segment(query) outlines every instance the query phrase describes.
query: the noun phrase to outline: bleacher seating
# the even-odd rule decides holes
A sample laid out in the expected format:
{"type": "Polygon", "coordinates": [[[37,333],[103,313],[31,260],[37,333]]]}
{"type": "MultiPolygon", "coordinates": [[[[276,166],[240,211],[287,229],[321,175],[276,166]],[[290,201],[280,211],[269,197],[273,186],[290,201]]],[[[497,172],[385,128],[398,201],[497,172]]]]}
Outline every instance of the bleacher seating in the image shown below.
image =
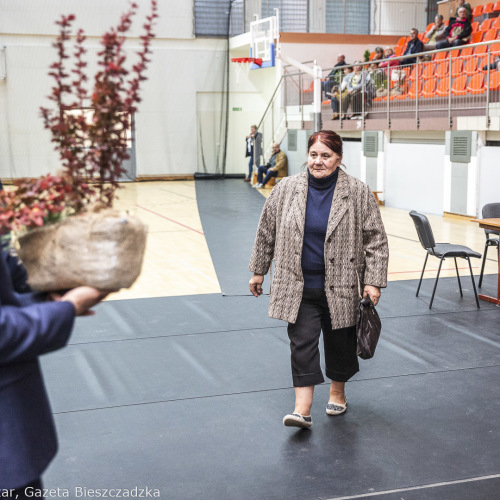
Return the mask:
{"type": "MultiPolygon", "coordinates": [[[[422,61],[415,65],[397,68],[401,71],[405,71],[407,76],[396,81],[389,79],[389,95],[372,99],[374,109],[380,111],[385,106],[387,101],[399,103],[395,109],[403,110],[417,98],[426,100],[426,106],[432,106],[432,98],[449,98],[450,90],[452,99],[456,98],[460,99],[466,96],[482,99],[487,89],[491,91],[500,91],[500,72],[495,67],[484,71],[500,54],[500,1],[477,6],[473,10],[472,33],[469,44],[433,54],[431,61],[422,61]],[[497,42],[490,45],[470,46],[481,42],[497,42]],[[396,88],[399,92],[393,92],[396,88]]],[[[399,56],[403,53],[410,38],[404,36],[399,38],[394,49],[395,56],[399,56]]],[[[419,35],[420,39],[426,42],[425,34],[434,24],[430,23],[419,35]]],[[[499,97],[494,95],[489,95],[494,101],[498,101],[499,97]]],[[[370,55],[370,61],[374,55],[373,51],[370,55]]]]}

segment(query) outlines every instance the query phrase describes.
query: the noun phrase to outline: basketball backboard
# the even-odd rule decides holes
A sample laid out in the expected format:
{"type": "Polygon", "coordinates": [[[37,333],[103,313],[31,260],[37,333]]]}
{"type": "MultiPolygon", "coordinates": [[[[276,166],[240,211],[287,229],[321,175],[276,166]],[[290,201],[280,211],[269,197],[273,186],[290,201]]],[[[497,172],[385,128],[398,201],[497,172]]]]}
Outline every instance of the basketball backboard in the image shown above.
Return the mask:
{"type": "Polygon", "coordinates": [[[258,65],[254,64],[251,69],[265,68],[275,66],[275,55],[277,47],[279,43],[279,21],[278,15],[259,20],[253,21],[250,25],[250,33],[251,37],[250,50],[250,57],[262,59],[262,65],[258,65]]]}

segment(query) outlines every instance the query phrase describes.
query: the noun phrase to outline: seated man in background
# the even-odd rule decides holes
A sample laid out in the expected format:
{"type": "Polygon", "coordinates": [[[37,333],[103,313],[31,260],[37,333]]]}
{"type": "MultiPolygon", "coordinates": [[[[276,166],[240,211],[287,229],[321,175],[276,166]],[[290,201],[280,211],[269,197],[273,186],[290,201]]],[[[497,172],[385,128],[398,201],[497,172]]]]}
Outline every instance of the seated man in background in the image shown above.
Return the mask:
{"type": "MultiPolygon", "coordinates": [[[[418,37],[418,30],[415,28],[411,28],[410,35],[411,39],[408,43],[405,52],[402,56],[415,54],[420,53],[424,51],[424,47],[422,41],[418,37]]],[[[405,65],[416,64],[416,57],[409,57],[402,60],[401,64],[405,65]]]]}
{"type": "Polygon", "coordinates": [[[336,90],[336,89],[340,84],[344,75],[344,70],[340,69],[347,65],[344,54],[339,54],[337,58],[337,62],[333,69],[327,76],[322,84],[322,88],[325,93],[330,93],[336,90]]]}
{"type": "Polygon", "coordinates": [[[347,110],[348,103],[346,99],[348,82],[352,76],[353,71],[353,67],[347,67],[344,71],[345,73],[340,86],[336,89],[334,93],[330,94],[331,98],[331,105],[333,113],[332,120],[339,119],[339,111],[340,101],[342,101],[342,112],[344,116],[341,118],[345,118],[345,114],[347,110]]]}
{"type": "Polygon", "coordinates": [[[467,13],[466,8],[462,7],[458,9],[458,18],[450,18],[447,29],[445,33],[445,39],[436,43],[436,49],[440,49],[459,46],[463,45],[467,43],[472,32],[472,27],[470,22],[467,17],[467,13]]]}
{"type": "Polygon", "coordinates": [[[273,154],[269,162],[265,165],[259,166],[258,169],[257,183],[252,187],[257,188],[263,188],[272,177],[284,177],[288,175],[287,162],[287,156],[280,148],[279,144],[275,143],[272,146],[273,154]]]}
{"type": "Polygon", "coordinates": [[[445,35],[447,28],[444,22],[444,18],[441,14],[437,14],[435,18],[435,22],[429,31],[425,34],[425,38],[428,38],[428,42],[424,46],[424,50],[435,50],[437,42],[445,39],[445,35]]]}

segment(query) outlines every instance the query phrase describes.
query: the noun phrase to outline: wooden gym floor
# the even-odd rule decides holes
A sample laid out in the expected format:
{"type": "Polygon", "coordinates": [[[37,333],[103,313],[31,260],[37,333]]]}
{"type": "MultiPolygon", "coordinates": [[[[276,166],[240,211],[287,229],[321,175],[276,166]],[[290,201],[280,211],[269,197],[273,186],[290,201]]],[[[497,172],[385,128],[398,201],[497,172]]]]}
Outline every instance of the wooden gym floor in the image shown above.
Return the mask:
{"type": "MultiPolygon", "coordinates": [[[[220,293],[220,288],[201,224],[196,198],[195,181],[155,181],[122,184],[123,188],[119,190],[116,208],[130,211],[138,216],[148,225],[149,231],[142,273],[131,289],[121,291],[109,297],[110,300],[220,293]]],[[[389,281],[419,279],[425,256],[425,252],[418,241],[416,231],[407,211],[388,207],[380,207],[389,241],[390,252],[389,269],[389,281]]],[[[428,215],[437,242],[447,242],[465,245],[483,254],[485,238],[484,231],[468,219],[428,215]]],[[[484,273],[496,273],[498,268],[494,249],[490,249],[484,273]]],[[[439,260],[429,259],[424,277],[428,279],[435,278],[439,260]]],[[[452,259],[443,263],[442,277],[456,276],[452,259]]],[[[459,260],[460,275],[469,275],[468,264],[463,260],[459,260]]],[[[474,275],[479,275],[481,260],[472,260],[474,275]]],[[[267,198],[271,189],[261,189],[260,193],[267,198]]],[[[250,258],[251,249],[247,250],[250,258]]],[[[202,182],[218,182],[214,181],[197,181],[202,182]]]]}

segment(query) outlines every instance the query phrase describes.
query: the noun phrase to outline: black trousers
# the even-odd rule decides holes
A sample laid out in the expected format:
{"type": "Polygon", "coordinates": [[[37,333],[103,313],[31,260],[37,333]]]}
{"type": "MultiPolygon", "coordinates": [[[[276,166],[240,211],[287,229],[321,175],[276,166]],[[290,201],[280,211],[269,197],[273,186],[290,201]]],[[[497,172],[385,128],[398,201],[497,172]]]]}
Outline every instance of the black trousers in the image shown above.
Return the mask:
{"type": "Polygon", "coordinates": [[[288,323],[288,335],[290,340],[292,375],[294,387],[305,387],[323,383],[324,379],[320,365],[319,339],[321,331],[323,332],[326,372],[326,376],[330,379],[337,382],[346,382],[359,371],[359,363],[356,353],[357,345],[356,330],[355,326],[338,329],[332,329],[331,320],[325,293],[323,289],[305,288],[295,324],[288,323]]]}

